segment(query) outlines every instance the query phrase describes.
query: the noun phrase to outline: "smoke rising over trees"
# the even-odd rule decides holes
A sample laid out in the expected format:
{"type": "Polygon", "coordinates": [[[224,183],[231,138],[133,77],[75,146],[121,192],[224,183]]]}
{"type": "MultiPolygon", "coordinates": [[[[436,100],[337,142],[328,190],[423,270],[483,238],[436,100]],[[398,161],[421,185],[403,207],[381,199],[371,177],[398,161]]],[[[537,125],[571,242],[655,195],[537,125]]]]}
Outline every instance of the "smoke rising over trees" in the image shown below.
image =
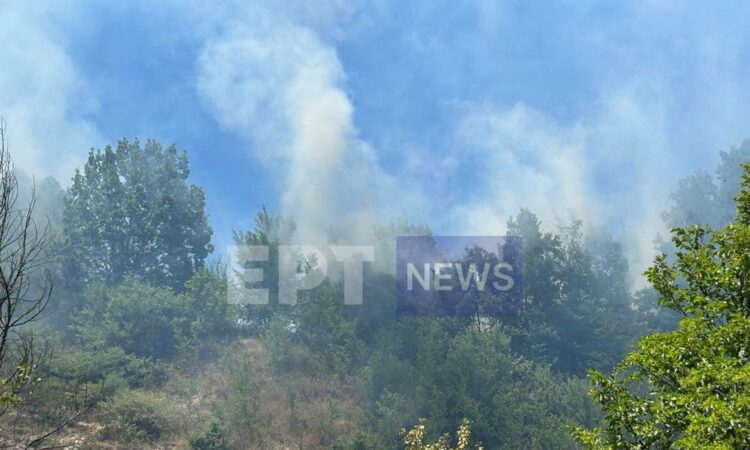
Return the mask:
{"type": "MultiPolygon", "coordinates": [[[[49,211],[53,230],[46,278],[18,278],[27,290],[38,294],[39,312],[48,297],[53,314],[36,324],[22,324],[30,333],[44,330],[52,350],[43,363],[3,349],[22,373],[6,377],[4,403],[16,411],[14,430],[32,430],[61,421],[67,425],[42,440],[59,445],[81,439],[125,448],[187,445],[192,449],[268,448],[276,444],[301,448],[387,449],[387,448],[467,448],[469,440],[486,448],[575,448],[577,440],[594,449],[623,439],[657,448],[681,438],[680,442],[695,446],[719,442],[743,443],[742,356],[739,353],[746,329],[742,326],[741,302],[744,293],[738,283],[746,261],[743,239],[748,177],[740,191],[736,161],[746,159],[746,144],[723,154],[716,178],[702,173],[681,182],[673,196],[674,206],[663,216],[672,224],[723,220],[729,207],[724,198],[740,192],[737,220],[719,233],[704,227],[676,231],[672,255],[659,259],[647,275],[657,290],[632,291],[622,242],[602,228],[584,231],[583,224],[575,220],[551,230],[531,210],[522,209],[507,221],[508,233],[523,238],[523,315],[498,318],[482,315],[479,308],[472,315],[422,318],[397,315],[393,272],[389,269],[396,235],[431,235],[430,227],[406,222],[376,224],[368,233],[382,262],[365,268],[363,305],[344,305],[342,280],[328,279],[312,290],[302,291],[297,305],[231,305],[226,300],[225,265],[209,259],[212,229],[208,226],[202,189],[189,183],[189,160],[172,146],[121,140],[116,147],[92,152],[63,195],[54,180],[45,180],[44,211],[49,211]],[[630,393],[618,376],[636,367],[635,373],[656,386],[656,398],[630,393]],[[736,425],[730,436],[701,429],[703,418],[736,425]],[[734,355],[733,370],[688,362],[734,355]],[[714,406],[703,392],[708,375],[723,404],[714,406]],[[70,401],[82,392],[102,392],[97,402],[70,401]],[[620,417],[621,406],[645,408],[642,416],[620,417]],[[671,360],[677,347],[691,355],[686,365],[671,360]],[[685,318],[664,313],[655,302],[678,309],[685,318]],[[59,411],[87,411],[85,422],[59,411]],[[707,333],[714,338],[701,343],[690,333],[707,333]],[[24,374],[33,367],[33,391],[22,386],[32,378],[24,374]],[[594,383],[594,402],[589,397],[588,369],[594,383]],[[678,394],[686,401],[667,405],[667,400],[678,394]],[[61,286],[50,292],[49,280],[60,280],[61,286]],[[689,284],[684,288],[676,274],[683,273],[689,284]]],[[[238,245],[268,245],[271,265],[275,264],[279,245],[297,242],[294,218],[261,209],[253,229],[235,231],[238,245]]],[[[32,207],[19,212],[11,206],[14,195],[22,195],[6,162],[3,197],[10,230],[26,230],[31,244],[42,241],[34,226],[32,207]]],[[[19,303],[12,270],[0,273],[0,284],[9,286],[8,300],[19,303]]],[[[350,229],[330,230],[330,242],[345,243],[354,235],[350,229]]],[[[13,244],[2,246],[3,261],[17,268],[13,244]]],[[[264,281],[271,290],[278,281],[272,274],[264,281]]],[[[478,256],[470,251],[463,257],[473,262],[478,256]]]]}

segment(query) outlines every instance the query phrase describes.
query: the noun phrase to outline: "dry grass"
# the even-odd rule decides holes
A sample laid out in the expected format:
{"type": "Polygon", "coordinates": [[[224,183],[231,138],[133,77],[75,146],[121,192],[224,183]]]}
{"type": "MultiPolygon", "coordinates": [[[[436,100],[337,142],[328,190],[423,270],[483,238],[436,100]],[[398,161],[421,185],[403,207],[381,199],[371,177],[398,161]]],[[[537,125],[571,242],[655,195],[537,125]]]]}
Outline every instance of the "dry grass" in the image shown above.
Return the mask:
{"type": "MultiPolygon", "coordinates": [[[[257,423],[253,430],[228,430],[230,434],[237,437],[234,448],[238,450],[251,449],[327,449],[338,437],[350,435],[366,427],[362,392],[357,386],[335,377],[309,374],[305,362],[307,349],[297,346],[290,349],[290,368],[280,373],[275,372],[270,363],[269,356],[260,342],[254,339],[244,339],[233,343],[226,358],[249,358],[258,386],[257,395],[251,407],[257,415],[257,423]]],[[[137,403],[140,398],[165,417],[166,429],[156,440],[151,441],[128,432],[128,428],[115,423],[117,415],[113,410],[113,399],[109,399],[96,407],[80,422],[67,428],[45,444],[70,449],[89,450],[98,449],[190,449],[189,437],[206,429],[214,416],[215,406],[222,398],[230,383],[230,374],[221,358],[192,367],[189,371],[178,370],[158,391],[126,391],[124,395],[136,395],[132,403],[137,403]]]]}

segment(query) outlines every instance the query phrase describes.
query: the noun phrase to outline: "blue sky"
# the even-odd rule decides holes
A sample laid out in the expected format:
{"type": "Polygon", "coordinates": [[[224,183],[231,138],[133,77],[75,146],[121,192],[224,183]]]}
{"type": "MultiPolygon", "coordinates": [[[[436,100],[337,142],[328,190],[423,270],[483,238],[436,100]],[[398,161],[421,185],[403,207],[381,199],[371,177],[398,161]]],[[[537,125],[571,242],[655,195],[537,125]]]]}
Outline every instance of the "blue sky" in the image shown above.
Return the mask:
{"type": "Polygon", "coordinates": [[[746,30],[750,7],[746,2],[586,1],[534,2],[510,1],[322,1],[256,2],[136,1],[121,4],[76,0],[32,5],[13,1],[0,8],[0,60],[0,113],[7,119],[14,157],[23,169],[38,175],[53,174],[65,184],[90,147],[99,147],[123,137],[175,142],[191,156],[192,181],[204,187],[218,246],[227,244],[232,230],[248,228],[261,204],[296,216],[304,239],[331,225],[358,224],[374,216],[381,220],[398,217],[429,224],[439,234],[502,234],[506,218],[525,205],[551,226],[577,216],[592,225],[603,224],[627,241],[632,263],[638,267],[651,256],[651,239],[664,228],[659,218],[678,179],[700,168],[713,168],[720,151],[750,136],[750,41],[746,30]]]}

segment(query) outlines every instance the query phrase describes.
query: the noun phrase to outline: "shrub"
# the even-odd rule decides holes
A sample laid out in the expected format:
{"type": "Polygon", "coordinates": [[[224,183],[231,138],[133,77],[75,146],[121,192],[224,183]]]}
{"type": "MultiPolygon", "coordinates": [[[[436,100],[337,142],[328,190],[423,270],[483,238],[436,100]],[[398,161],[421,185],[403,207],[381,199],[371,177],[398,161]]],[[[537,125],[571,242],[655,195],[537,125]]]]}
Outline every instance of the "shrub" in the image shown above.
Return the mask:
{"type": "Polygon", "coordinates": [[[260,335],[261,341],[269,353],[273,367],[278,370],[283,367],[288,358],[288,352],[292,337],[292,331],[290,327],[289,321],[282,316],[277,314],[268,321],[263,328],[260,335]]]}
{"type": "Polygon", "coordinates": [[[168,288],[151,286],[132,279],[120,285],[110,288],[99,286],[90,287],[86,295],[87,306],[75,320],[74,328],[81,343],[88,348],[99,350],[111,347],[121,347],[126,353],[145,358],[165,359],[175,355],[179,344],[191,336],[188,306],[184,296],[175,294],[168,288]]]}
{"type": "Polygon", "coordinates": [[[246,355],[237,355],[234,359],[230,355],[226,358],[227,372],[227,383],[223,388],[216,406],[218,415],[226,425],[226,435],[229,441],[240,446],[244,443],[253,441],[257,439],[260,431],[258,426],[260,421],[258,406],[258,394],[259,388],[257,375],[251,359],[246,355]]]}
{"type": "Polygon", "coordinates": [[[208,430],[193,436],[190,440],[191,449],[196,450],[230,450],[226,443],[224,434],[225,432],[224,427],[217,421],[213,421],[208,430]]]}
{"type": "Polygon", "coordinates": [[[384,448],[388,448],[377,434],[362,432],[358,432],[354,436],[338,438],[340,439],[329,448],[332,450],[379,450],[384,448]]]}
{"type": "Polygon", "coordinates": [[[102,419],[104,427],[101,431],[101,437],[106,440],[155,442],[174,432],[177,426],[177,414],[170,402],[163,394],[138,390],[129,390],[118,393],[109,404],[105,406],[102,419]]]}
{"type": "Polygon", "coordinates": [[[65,380],[73,380],[85,383],[97,383],[110,377],[117,376],[126,381],[129,387],[134,388],[155,387],[162,386],[168,375],[168,367],[163,363],[127,354],[121,347],[111,347],[98,352],[84,349],[67,352],[61,355],[50,368],[50,375],[65,380]]]}

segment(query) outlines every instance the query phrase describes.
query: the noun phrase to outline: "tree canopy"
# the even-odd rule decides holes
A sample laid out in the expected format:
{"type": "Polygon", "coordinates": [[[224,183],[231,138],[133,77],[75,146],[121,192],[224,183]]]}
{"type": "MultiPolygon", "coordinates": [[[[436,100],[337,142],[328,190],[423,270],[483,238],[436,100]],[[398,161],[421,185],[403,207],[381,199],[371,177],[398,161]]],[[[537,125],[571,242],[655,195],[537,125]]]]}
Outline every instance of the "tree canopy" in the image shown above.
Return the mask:
{"type": "Polygon", "coordinates": [[[119,282],[129,275],[156,285],[164,285],[180,291],[195,269],[204,265],[205,258],[213,250],[210,241],[212,231],[206,218],[204,193],[200,188],[187,182],[189,174],[188,159],[186,153],[178,153],[175,146],[171,145],[165,149],[156,141],[150,140],[142,148],[138,141],[120,140],[115,148],[108,146],[102,151],[91,151],[83,170],[77,170],[65,200],[63,223],[65,246],[64,276],[67,282],[77,282],[83,285],[91,281],[100,281],[110,285],[119,282]]]}
{"type": "Polygon", "coordinates": [[[736,215],[734,221],[719,231],[703,225],[673,229],[673,243],[676,248],[676,259],[672,264],[661,254],[645,275],[660,295],[659,304],[680,312],[682,317],[676,330],[646,336],[609,376],[593,370],[590,375],[594,383],[593,398],[604,410],[602,426],[591,430],[577,429],[574,435],[589,449],[643,449],[648,448],[725,449],[750,447],[750,276],[750,164],[745,164],[740,193],[736,197],[736,215]]]}

